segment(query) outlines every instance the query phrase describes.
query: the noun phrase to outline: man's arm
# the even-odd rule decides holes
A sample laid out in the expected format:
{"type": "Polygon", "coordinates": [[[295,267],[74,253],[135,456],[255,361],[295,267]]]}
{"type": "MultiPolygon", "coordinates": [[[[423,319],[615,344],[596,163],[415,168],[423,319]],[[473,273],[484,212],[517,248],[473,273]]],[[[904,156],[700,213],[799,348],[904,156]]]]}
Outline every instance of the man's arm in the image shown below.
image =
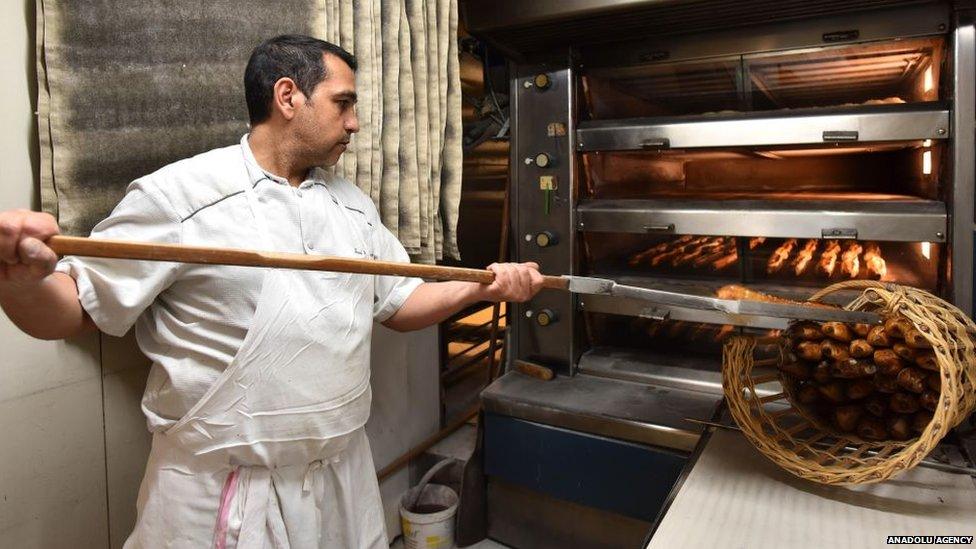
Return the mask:
{"type": "Polygon", "coordinates": [[[415,289],[396,313],[381,324],[387,327],[399,331],[408,331],[415,330],[439,323],[458,311],[474,303],[485,301],[496,301],[523,302],[529,300],[542,288],[543,278],[538,269],[538,265],[534,263],[508,264],[493,264],[487,268],[496,274],[493,284],[487,285],[471,282],[462,282],[454,281],[422,284],[415,289]]]}
{"type": "Polygon", "coordinates": [[[77,287],[73,278],[65,274],[54,272],[58,256],[43,243],[51,236],[60,233],[57,224],[53,217],[47,214],[22,210],[0,213],[0,306],[15,325],[29,335],[43,339],[64,339],[95,328],[94,324],[84,311],[79,301],[77,287]]]}

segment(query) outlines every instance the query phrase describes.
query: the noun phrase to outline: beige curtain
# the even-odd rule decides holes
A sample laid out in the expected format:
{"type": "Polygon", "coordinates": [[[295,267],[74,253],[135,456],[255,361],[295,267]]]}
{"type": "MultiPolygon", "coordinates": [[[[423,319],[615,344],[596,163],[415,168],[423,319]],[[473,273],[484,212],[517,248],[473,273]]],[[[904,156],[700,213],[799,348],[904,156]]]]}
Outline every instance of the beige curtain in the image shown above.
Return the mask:
{"type": "Polygon", "coordinates": [[[70,234],[87,234],[93,225],[109,213],[130,181],[173,161],[216,147],[233,144],[247,128],[241,80],[249,51],[263,39],[284,32],[312,34],[341,45],[359,57],[359,113],[362,129],[336,169],[352,180],[376,202],[385,225],[399,237],[415,261],[432,262],[445,256],[457,258],[456,228],[461,181],[461,115],[456,0],[214,0],[189,4],[120,0],[78,3],[65,0],[37,0],[41,196],[44,209],[57,215],[64,231],[70,234]]]}
{"type": "Polygon", "coordinates": [[[461,185],[461,116],[459,60],[457,46],[457,0],[326,0],[319,21],[321,35],[355,54],[360,62],[357,83],[360,99],[358,109],[362,130],[336,169],[373,198],[386,225],[398,236],[415,261],[431,263],[444,257],[458,258],[456,231],[461,185]]]}

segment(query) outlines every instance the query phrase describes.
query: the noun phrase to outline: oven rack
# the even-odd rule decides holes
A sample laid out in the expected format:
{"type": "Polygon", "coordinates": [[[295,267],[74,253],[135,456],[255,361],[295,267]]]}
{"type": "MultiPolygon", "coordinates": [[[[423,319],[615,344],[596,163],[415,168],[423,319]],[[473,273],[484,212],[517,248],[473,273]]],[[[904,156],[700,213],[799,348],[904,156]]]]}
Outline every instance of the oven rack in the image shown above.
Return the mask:
{"type": "Polygon", "coordinates": [[[917,103],[829,108],[798,109],[789,111],[746,112],[690,116],[581,121],[577,130],[576,149],[582,152],[603,151],[626,151],[736,147],[796,146],[824,144],[885,142],[947,139],[951,134],[948,106],[938,102],[917,103]]]}
{"type": "Polygon", "coordinates": [[[581,201],[576,210],[576,230],[586,232],[634,233],[641,234],[689,234],[707,236],[764,236],[774,238],[832,238],[916,242],[945,242],[947,231],[947,210],[944,202],[906,197],[892,200],[761,200],[699,200],[591,199],[581,201]]]}

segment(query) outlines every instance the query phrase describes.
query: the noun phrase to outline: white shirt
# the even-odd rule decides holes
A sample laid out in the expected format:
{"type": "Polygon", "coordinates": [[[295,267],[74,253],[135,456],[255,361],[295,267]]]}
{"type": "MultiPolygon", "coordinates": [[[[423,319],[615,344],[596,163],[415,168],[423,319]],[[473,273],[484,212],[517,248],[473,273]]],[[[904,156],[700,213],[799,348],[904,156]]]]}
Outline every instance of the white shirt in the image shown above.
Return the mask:
{"type": "MultiPolygon", "coordinates": [[[[110,216],[93,228],[92,237],[192,245],[258,249],[262,242],[243,191],[243,184],[253,184],[275,251],[370,258],[404,262],[410,259],[400,242],[383,226],[372,201],[350,182],[316,168],[298,188],[258,167],[244,135],[240,145],[217,149],[166,166],[133,182],[110,216]]],[[[70,274],[77,282],[81,304],[102,332],[119,337],[135,324],[138,345],[153,362],[142,404],[151,431],[171,426],[202,397],[239,350],[253,318],[264,272],[259,268],[67,257],[60,261],[56,270],[70,274]]],[[[373,319],[382,322],[393,315],[422,281],[414,278],[373,276],[373,319]]]]}

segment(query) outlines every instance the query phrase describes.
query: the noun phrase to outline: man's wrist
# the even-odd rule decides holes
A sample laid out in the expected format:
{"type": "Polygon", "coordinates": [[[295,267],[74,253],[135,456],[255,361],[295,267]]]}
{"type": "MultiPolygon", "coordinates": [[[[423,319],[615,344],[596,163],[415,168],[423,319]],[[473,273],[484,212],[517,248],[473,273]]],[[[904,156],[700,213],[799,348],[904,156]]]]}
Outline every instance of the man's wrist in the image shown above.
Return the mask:
{"type": "Polygon", "coordinates": [[[491,299],[487,291],[488,285],[482,284],[475,282],[464,282],[465,287],[462,293],[463,306],[467,306],[476,303],[484,301],[490,301],[491,299]]]}

